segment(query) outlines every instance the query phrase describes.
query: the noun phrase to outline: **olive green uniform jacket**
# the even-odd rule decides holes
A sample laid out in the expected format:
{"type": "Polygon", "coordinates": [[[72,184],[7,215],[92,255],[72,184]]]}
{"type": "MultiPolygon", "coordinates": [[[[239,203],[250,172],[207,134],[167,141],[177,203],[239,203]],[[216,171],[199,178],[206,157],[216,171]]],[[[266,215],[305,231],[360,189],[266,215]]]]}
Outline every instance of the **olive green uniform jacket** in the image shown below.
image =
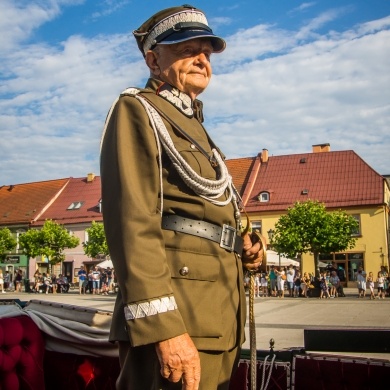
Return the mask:
{"type": "MultiPolygon", "coordinates": [[[[219,244],[207,239],[161,228],[160,199],[160,175],[157,142],[148,117],[141,103],[133,96],[121,96],[112,111],[102,143],[101,164],[103,218],[108,245],[120,288],[115,307],[110,340],[129,341],[133,347],[161,341],[188,332],[199,350],[225,351],[242,344],[244,337],[245,305],[241,260],[233,253],[221,248],[219,244]],[[183,273],[183,267],[187,267],[189,273],[183,273]]],[[[163,214],[174,214],[219,225],[226,224],[236,227],[233,205],[217,206],[198,196],[184,183],[164,151],[162,155],[163,214]]],[[[173,104],[156,93],[160,82],[150,79],[141,93],[192,137],[211,155],[210,141],[201,123],[187,110],[188,96],[183,100],[177,98],[173,104]]],[[[177,150],[196,172],[205,178],[216,179],[217,173],[205,156],[164,121],[177,150]]]]}

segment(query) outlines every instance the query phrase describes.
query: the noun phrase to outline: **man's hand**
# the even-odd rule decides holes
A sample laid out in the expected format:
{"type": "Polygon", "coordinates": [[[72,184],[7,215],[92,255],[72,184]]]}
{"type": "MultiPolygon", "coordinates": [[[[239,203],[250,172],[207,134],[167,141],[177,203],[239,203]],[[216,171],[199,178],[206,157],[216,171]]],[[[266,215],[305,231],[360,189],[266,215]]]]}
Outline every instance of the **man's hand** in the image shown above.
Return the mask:
{"type": "Polygon", "coordinates": [[[198,352],[192,340],[186,332],[185,334],[166,340],[156,343],[156,350],[161,367],[161,375],[165,378],[172,382],[178,382],[182,377],[182,390],[199,390],[200,374],[200,360],[198,352]]]}
{"type": "Polygon", "coordinates": [[[261,238],[258,234],[254,233],[248,233],[243,236],[244,244],[243,248],[242,261],[245,268],[252,271],[258,268],[262,263],[264,256],[265,258],[265,253],[266,249],[265,240],[261,238]]]}

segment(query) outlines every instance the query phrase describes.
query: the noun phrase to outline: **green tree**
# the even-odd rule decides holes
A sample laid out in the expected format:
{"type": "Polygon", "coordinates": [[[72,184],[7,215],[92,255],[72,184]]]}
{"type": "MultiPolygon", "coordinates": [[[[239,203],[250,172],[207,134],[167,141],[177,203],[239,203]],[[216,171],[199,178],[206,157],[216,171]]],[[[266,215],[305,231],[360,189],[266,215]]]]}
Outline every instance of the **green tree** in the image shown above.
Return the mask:
{"type": "Polygon", "coordinates": [[[319,254],[337,252],[353,248],[357,239],[353,235],[359,227],[358,223],[354,217],[341,210],[331,212],[327,212],[324,204],[317,201],[309,200],[305,202],[296,202],[293,207],[288,208],[287,214],[282,216],[276,224],[272,244],[279,253],[283,253],[290,257],[309,252],[313,253],[314,262],[317,276],[319,276],[319,254]]]}
{"type": "Polygon", "coordinates": [[[92,221],[91,227],[86,229],[86,231],[88,234],[88,241],[83,243],[84,251],[87,256],[95,259],[98,255],[102,255],[107,256],[109,253],[108,247],[105,234],[104,227],[103,223],[92,221]]]}
{"type": "Polygon", "coordinates": [[[63,252],[65,248],[75,248],[79,243],[79,239],[73,236],[62,226],[51,220],[46,220],[41,230],[35,229],[31,229],[20,236],[19,241],[24,253],[29,257],[43,256],[48,258],[51,266],[64,260],[65,256],[63,252]]]}
{"type": "Polygon", "coordinates": [[[0,231],[0,258],[3,260],[6,256],[6,252],[8,252],[12,250],[16,247],[17,243],[17,242],[12,235],[11,231],[7,228],[1,228],[0,231]]]}

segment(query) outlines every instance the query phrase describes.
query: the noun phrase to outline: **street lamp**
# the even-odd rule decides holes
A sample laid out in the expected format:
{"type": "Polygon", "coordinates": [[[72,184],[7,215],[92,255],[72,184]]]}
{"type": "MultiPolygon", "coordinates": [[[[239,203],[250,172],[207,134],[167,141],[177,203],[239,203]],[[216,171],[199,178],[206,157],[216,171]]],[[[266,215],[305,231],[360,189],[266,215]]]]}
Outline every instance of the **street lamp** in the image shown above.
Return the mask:
{"type": "Polygon", "coordinates": [[[272,242],[274,234],[274,230],[272,229],[271,229],[267,232],[269,239],[271,246],[272,244],[272,242]]]}

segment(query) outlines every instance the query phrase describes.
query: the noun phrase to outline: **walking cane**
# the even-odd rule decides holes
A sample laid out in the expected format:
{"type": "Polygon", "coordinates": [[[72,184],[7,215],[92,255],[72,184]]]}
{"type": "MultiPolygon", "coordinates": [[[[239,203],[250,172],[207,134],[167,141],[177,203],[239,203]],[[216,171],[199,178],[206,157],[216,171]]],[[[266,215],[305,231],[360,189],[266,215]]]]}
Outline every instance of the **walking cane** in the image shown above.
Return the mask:
{"type": "MultiPolygon", "coordinates": [[[[255,275],[256,271],[252,270],[249,271],[250,275],[249,294],[249,321],[250,343],[250,353],[251,375],[251,390],[256,390],[257,378],[257,372],[256,368],[257,362],[256,332],[255,324],[254,307],[255,283],[255,275]]],[[[242,236],[248,233],[251,238],[257,239],[261,242],[263,250],[263,261],[266,261],[266,244],[264,239],[261,235],[251,231],[251,228],[248,215],[246,215],[247,221],[247,225],[243,232],[242,236]]]]}

